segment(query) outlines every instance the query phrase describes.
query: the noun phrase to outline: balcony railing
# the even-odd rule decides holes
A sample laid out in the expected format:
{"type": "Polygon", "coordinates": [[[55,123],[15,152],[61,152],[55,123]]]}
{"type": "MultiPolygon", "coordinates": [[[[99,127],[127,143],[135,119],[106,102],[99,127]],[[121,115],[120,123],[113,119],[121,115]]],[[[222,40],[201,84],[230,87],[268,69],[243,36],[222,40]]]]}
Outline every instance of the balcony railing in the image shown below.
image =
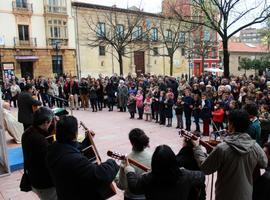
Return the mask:
{"type": "Polygon", "coordinates": [[[29,40],[21,40],[17,37],[14,37],[14,46],[17,47],[37,47],[37,42],[36,38],[29,38],[29,40]]]}
{"type": "Polygon", "coordinates": [[[67,9],[66,7],[58,6],[50,5],[46,5],[45,8],[45,13],[61,14],[67,14],[67,9]]]}
{"type": "Polygon", "coordinates": [[[33,5],[32,3],[20,2],[13,1],[12,3],[13,11],[13,12],[26,13],[32,13],[33,11],[33,5]]]}
{"type": "Polygon", "coordinates": [[[48,46],[52,46],[56,43],[58,43],[62,46],[68,46],[68,39],[66,38],[67,39],[63,38],[61,39],[55,38],[48,38],[47,40],[47,44],[48,46]]]}

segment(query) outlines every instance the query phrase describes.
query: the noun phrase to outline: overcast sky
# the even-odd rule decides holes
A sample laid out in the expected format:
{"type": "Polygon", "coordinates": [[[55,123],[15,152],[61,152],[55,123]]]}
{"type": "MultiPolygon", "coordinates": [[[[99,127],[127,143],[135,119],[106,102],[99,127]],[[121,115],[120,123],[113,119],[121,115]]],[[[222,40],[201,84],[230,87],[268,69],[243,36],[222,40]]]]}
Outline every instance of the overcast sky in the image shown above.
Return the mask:
{"type": "Polygon", "coordinates": [[[96,4],[109,6],[116,5],[121,8],[125,8],[133,6],[136,6],[144,9],[145,10],[143,11],[156,13],[161,12],[161,4],[162,0],[78,0],[76,1],[91,3],[96,4]]]}

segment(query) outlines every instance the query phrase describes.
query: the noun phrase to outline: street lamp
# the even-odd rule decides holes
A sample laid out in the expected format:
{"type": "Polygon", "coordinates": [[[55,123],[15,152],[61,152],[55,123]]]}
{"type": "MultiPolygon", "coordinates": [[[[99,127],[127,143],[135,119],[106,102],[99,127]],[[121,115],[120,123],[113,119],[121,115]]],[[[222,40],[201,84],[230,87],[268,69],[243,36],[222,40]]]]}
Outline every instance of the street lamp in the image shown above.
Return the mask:
{"type": "Polygon", "coordinates": [[[59,52],[61,48],[61,42],[59,41],[55,41],[53,45],[53,48],[56,52],[56,71],[57,75],[60,75],[60,63],[59,56],[59,52]]]}

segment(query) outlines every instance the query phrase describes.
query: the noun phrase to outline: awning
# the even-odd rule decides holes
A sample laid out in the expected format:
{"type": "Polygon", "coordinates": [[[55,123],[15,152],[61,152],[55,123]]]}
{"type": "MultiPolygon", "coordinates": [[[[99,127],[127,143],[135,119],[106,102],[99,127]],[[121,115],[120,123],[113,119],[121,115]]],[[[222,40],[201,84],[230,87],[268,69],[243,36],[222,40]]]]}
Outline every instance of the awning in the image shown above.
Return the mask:
{"type": "Polygon", "coordinates": [[[15,58],[18,62],[29,61],[36,61],[40,58],[37,56],[15,56],[15,58]]]}

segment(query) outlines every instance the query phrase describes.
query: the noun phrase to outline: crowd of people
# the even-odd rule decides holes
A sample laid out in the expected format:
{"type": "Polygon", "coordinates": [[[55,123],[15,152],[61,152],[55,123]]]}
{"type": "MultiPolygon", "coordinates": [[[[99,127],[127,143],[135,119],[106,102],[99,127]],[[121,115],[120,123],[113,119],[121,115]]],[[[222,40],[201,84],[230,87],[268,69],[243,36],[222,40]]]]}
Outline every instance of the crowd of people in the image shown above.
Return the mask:
{"type": "Polygon", "coordinates": [[[265,76],[242,76],[226,78],[218,77],[208,73],[198,77],[192,76],[189,81],[184,75],[178,78],[166,76],[144,75],[134,77],[130,75],[126,77],[118,76],[93,78],[89,77],[79,80],[75,77],[60,77],[54,80],[43,77],[36,79],[22,79],[18,81],[15,76],[10,80],[6,80],[2,89],[3,98],[15,107],[18,105],[19,122],[23,123],[25,131],[22,137],[22,145],[25,164],[24,174],[28,174],[34,192],[42,199],[85,199],[91,193],[95,199],[105,199],[100,189],[114,180],[119,188],[125,191],[125,199],[166,199],[170,200],[183,199],[205,199],[205,175],[218,172],[215,191],[215,199],[220,200],[233,199],[237,200],[242,199],[250,200],[269,199],[268,191],[269,181],[269,146],[270,120],[269,116],[270,96],[270,84],[265,76]],[[138,120],[143,119],[171,127],[175,118],[177,128],[184,128],[189,132],[193,126],[196,133],[206,136],[211,134],[210,128],[211,124],[215,135],[221,130],[226,129],[227,135],[223,142],[206,155],[199,145],[199,141],[187,141],[176,156],[168,144],[158,146],[153,153],[146,151],[150,140],[141,129],[133,129],[129,134],[132,151],[129,156],[149,167],[151,171],[145,174],[135,167],[130,165],[127,158],[119,167],[112,159],[98,165],[94,164],[81,154],[82,144],[77,142],[78,130],[78,123],[76,118],[71,116],[63,116],[58,122],[54,122],[54,115],[50,108],[68,106],[72,109],[83,109],[87,112],[90,100],[92,112],[96,112],[108,107],[108,111],[112,111],[116,105],[120,112],[129,112],[132,120],[138,113],[138,120]],[[45,138],[50,135],[49,128],[53,122],[56,126],[56,141],[52,144],[45,138]],[[257,179],[253,175],[257,168],[267,169],[264,175],[257,174],[257,179]],[[32,107],[44,105],[33,113],[32,107]],[[36,94],[37,100],[31,97],[36,94]]]}
{"type": "Polygon", "coordinates": [[[230,110],[246,107],[250,114],[255,128],[260,129],[254,136],[263,144],[268,140],[268,133],[270,130],[269,108],[270,104],[270,84],[265,76],[232,76],[229,78],[216,77],[211,74],[206,74],[198,77],[193,76],[189,81],[185,75],[177,78],[166,76],[144,75],[134,77],[130,75],[126,77],[114,75],[110,77],[100,75],[98,79],[89,77],[78,80],[77,77],[65,76],[58,77],[57,79],[47,79],[41,76],[37,79],[23,78],[18,81],[14,76],[10,80],[6,80],[2,91],[5,100],[11,102],[14,107],[16,107],[19,93],[23,90],[25,85],[30,84],[34,85],[34,93],[44,106],[57,107],[69,106],[73,109],[81,109],[88,110],[91,106],[92,112],[100,111],[107,107],[109,111],[112,111],[116,105],[120,112],[128,111],[132,120],[137,113],[139,119],[143,119],[171,127],[174,115],[176,120],[176,128],[184,128],[190,132],[193,121],[196,132],[202,132],[205,136],[209,135],[211,123],[214,131],[222,130],[227,127],[227,116],[230,110]],[[202,130],[200,125],[201,121],[203,123],[202,130]],[[256,106],[257,109],[249,108],[256,106]],[[252,103],[252,105],[245,106],[252,103]]]}

